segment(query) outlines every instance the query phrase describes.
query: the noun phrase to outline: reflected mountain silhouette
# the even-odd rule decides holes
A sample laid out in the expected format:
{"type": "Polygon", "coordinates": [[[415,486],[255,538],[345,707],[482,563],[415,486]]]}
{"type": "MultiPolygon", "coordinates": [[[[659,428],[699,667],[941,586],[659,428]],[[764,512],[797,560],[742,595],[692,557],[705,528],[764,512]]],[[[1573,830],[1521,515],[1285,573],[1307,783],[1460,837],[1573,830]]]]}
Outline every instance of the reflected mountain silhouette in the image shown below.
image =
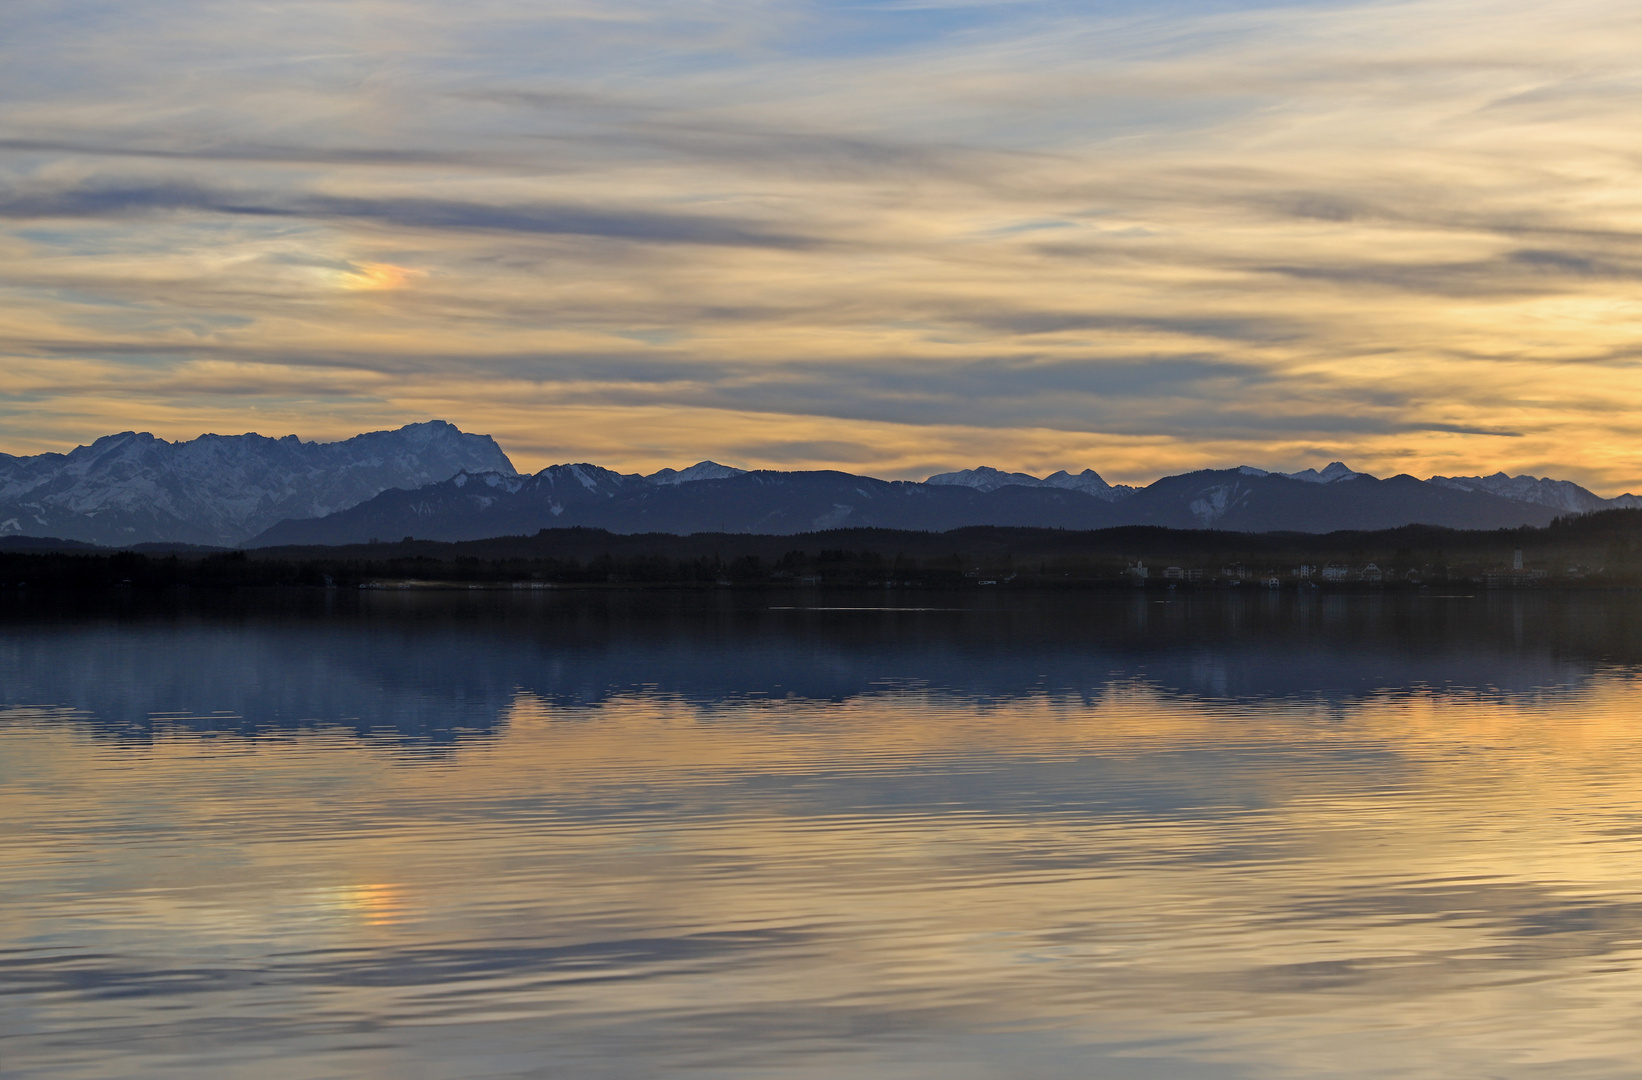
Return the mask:
{"type": "Polygon", "coordinates": [[[164,728],[245,733],[327,727],[420,743],[448,743],[495,733],[521,693],[560,708],[592,708],[619,696],[649,695],[708,706],[743,700],[793,698],[833,702],[909,690],[981,705],[1036,695],[1085,702],[1134,684],[1198,701],[1312,700],[1344,708],[1373,696],[1419,692],[1528,699],[1574,693],[1601,667],[1642,662],[1642,606],[1623,594],[1324,595],[1096,593],[747,593],[725,592],[361,593],[346,591],[115,598],[7,597],[0,605],[0,705],[57,708],[106,734],[143,739],[164,728]]]}

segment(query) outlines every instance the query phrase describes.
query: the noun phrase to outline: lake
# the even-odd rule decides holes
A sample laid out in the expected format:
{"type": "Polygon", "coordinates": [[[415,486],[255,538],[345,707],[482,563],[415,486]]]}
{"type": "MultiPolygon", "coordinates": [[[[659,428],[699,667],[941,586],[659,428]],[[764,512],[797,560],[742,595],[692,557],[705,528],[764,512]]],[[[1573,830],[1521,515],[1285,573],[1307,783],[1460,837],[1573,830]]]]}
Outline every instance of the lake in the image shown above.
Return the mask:
{"type": "Polygon", "coordinates": [[[1642,1041],[1642,595],[1514,592],[1328,595],[1122,592],[331,592],[58,598],[0,594],[0,1075],[23,1078],[836,1078],[934,1078],[1617,1077],[1634,1075],[1642,1041]]]}

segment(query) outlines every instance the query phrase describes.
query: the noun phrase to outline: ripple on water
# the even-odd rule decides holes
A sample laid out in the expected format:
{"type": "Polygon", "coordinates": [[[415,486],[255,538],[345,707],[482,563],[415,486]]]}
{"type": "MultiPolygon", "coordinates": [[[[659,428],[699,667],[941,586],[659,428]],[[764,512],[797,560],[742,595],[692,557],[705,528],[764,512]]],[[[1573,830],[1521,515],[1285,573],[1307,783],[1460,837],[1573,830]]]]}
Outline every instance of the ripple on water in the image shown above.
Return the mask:
{"type": "MultiPolygon", "coordinates": [[[[1393,648],[1328,677],[1250,684],[1232,642],[1167,639],[1129,655],[1076,623],[1061,654],[1021,656],[940,625],[913,625],[902,648],[871,623],[856,652],[801,617],[772,631],[763,614],[746,641],[719,621],[609,629],[598,688],[564,664],[564,639],[509,617],[499,638],[469,623],[409,635],[399,622],[211,627],[204,660],[231,664],[196,678],[162,658],[190,643],[188,627],[66,627],[0,654],[9,707],[0,712],[0,1059],[13,1077],[655,1076],[934,1077],[1623,1076],[1642,1048],[1642,747],[1635,668],[1554,648],[1459,634],[1450,651],[1464,680],[1434,680],[1429,656],[1399,674],[1393,648]],[[699,660],[701,640],[749,646],[739,687],[723,667],[695,676],[663,659],[699,660]],[[812,662],[831,673],[777,694],[763,657],[786,682],[812,662]],[[127,658],[98,670],[87,648],[127,658]],[[105,683],[51,682],[52,669],[105,683]]],[[[1317,652],[1277,635],[1302,674],[1341,662],[1325,634],[1317,652]]]]}

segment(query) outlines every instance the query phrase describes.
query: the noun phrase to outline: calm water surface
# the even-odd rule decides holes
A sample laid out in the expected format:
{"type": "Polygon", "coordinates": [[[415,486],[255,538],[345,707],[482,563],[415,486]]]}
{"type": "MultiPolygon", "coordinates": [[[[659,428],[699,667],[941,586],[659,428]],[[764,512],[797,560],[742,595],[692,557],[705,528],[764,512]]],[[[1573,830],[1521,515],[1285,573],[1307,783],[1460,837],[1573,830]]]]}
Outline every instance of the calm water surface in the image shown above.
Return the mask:
{"type": "Polygon", "coordinates": [[[1642,1027],[1642,597],[1542,595],[1161,598],[1152,595],[330,594],[162,602],[0,599],[0,1074],[13,1078],[859,1077],[864,1078],[1621,1077],[1637,1074],[1642,1027]]]}

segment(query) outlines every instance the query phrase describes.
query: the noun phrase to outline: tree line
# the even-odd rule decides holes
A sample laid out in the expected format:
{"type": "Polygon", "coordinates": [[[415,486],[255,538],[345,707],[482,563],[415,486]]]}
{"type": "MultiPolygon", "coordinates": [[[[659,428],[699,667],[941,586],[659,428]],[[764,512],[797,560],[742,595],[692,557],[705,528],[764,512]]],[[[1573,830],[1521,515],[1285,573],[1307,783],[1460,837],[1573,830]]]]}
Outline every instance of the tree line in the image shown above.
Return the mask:
{"type": "Polygon", "coordinates": [[[794,536],[619,534],[584,528],[541,531],[534,535],[449,543],[406,538],[396,543],[238,551],[180,550],[154,546],[122,551],[76,547],[58,549],[43,540],[0,550],[0,588],[356,587],[408,581],[509,586],[846,586],[889,587],[1084,586],[1225,587],[1276,580],[1282,584],[1363,585],[1362,571],[1372,563],[1378,587],[1509,581],[1519,551],[1524,583],[1593,587],[1642,586],[1642,510],[1615,510],[1559,519],[1545,528],[1462,531],[1419,525],[1371,532],[1256,534],[1137,526],[1093,531],[980,527],[937,533],[868,529],[836,530],[794,536]],[[1321,570],[1339,568],[1326,582],[1321,570]]]}

